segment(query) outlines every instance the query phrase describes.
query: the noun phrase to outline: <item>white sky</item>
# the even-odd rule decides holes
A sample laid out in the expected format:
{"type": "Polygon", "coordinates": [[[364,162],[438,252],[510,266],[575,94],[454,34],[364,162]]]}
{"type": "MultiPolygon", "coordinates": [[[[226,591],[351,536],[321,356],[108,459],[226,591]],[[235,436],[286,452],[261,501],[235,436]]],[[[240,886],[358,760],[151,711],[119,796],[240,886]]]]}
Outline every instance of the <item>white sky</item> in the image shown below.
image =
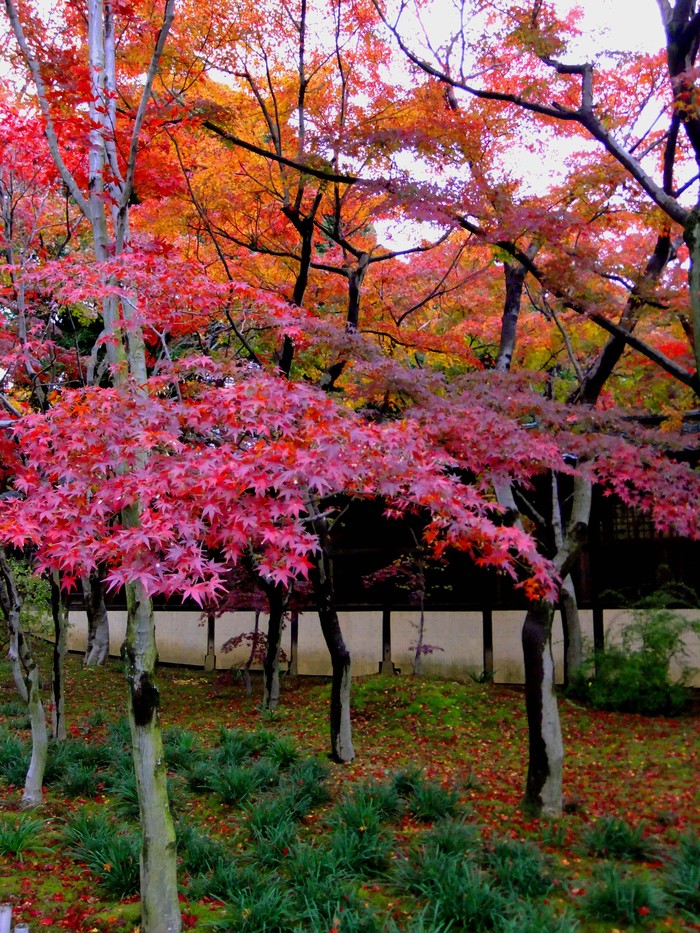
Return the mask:
{"type": "MultiPolygon", "coordinates": [[[[589,0],[585,2],[570,0],[555,0],[555,6],[563,11],[578,6],[584,11],[583,27],[589,30],[596,47],[600,48],[601,44],[610,49],[651,50],[662,46],[664,38],[660,12],[656,0],[589,0]]],[[[590,47],[584,35],[581,44],[581,48],[590,52],[590,47]]]]}
{"type": "MultiPolygon", "coordinates": [[[[577,7],[584,13],[579,27],[583,33],[562,58],[565,62],[589,61],[608,50],[621,51],[653,51],[664,46],[665,38],[659,9],[656,0],[553,0],[555,7],[563,13],[577,7]]],[[[513,167],[517,175],[522,174],[524,162],[529,166],[524,174],[529,180],[528,187],[522,189],[521,194],[536,193],[540,188],[544,189],[562,176],[560,166],[568,154],[583,149],[585,144],[579,139],[572,141],[561,139],[545,164],[538,161],[533,165],[533,157],[525,147],[519,148],[515,140],[511,152],[513,167]]],[[[388,247],[401,248],[416,244],[426,237],[435,239],[441,232],[434,225],[396,224],[381,221],[375,224],[380,241],[388,247]]],[[[416,168],[415,156],[407,160],[416,168]]],[[[597,144],[591,140],[592,148],[597,144]]]]}

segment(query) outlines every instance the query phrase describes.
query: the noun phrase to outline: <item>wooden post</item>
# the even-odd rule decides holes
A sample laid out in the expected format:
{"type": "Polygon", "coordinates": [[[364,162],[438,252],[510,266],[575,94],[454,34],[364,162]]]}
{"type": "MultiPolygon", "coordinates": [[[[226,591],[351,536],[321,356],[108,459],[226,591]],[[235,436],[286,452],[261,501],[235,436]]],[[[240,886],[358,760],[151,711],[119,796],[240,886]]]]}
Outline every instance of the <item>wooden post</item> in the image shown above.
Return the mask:
{"type": "Polygon", "coordinates": [[[214,671],[216,667],[215,642],[215,617],[213,613],[207,615],[207,652],[205,657],[204,666],[205,671],[214,671]]]}
{"type": "Polygon", "coordinates": [[[493,661],[493,613],[491,609],[483,609],[482,614],[483,663],[483,670],[489,675],[493,676],[494,672],[493,661]]]}
{"type": "Polygon", "coordinates": [[[288,675],[298,675],[298,631],[299,615],[297,610],[290,610],[290,634],[291,638],[290,653],[290,657],[288,671],[288,675]]]}
{"type": "Polygon", "coordinates": [[[391,638],[391,614],[390,610],[383,610],[382,617],[382,659],[379,665],[379,673],[397,673],[398,671],[392,661],[391,638]]]}
{"type": "Polygon", "coordinates": [[[604,610],[599,605],[595,605],[592,612],[593,619],[594,653],[603,652],[605,648],[604,615],[604,610]]]}

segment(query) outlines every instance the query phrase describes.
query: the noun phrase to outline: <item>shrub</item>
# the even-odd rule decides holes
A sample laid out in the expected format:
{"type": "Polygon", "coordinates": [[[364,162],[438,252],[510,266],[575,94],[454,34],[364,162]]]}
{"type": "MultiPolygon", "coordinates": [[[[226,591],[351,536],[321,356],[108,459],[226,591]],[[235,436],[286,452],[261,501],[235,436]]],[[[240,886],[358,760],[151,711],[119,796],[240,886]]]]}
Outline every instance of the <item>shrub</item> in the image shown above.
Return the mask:
{"type": "Polygon", "coordinates": [[[344,827],[356,832],[368,829],[374,829],[378,830],[382,821],[381,814],[376,803],[370,798],[353,795],[339,802],[329,816],[329,822],[333,825],[344,827]]]}
{"type": "Polygon", "coordinates": [[[264,756],[272,762],[277,769],[284,770],[288,768],[298,760],[299,754],[297,747],[292,740],[284,736],[275,737],[264,750],[264,756]]]}
{"type": "Polygon", "coordinates": [[[259,882],[259,873],[254,866],[228,856],[217,862],[211,872],[193,877],[189,882],[187,890],[189,897],[194,901],[206,896],[214,897],[224,901],[232,901],[244,891],[254,889],[259,882]]]}
{"type": "Polygon", "coordinates": [[[259,790],[273,786],[278,780],[277,770],[273,764],[266,760],[261,760],[248,765],[230,765],[224,769],[212,775],[211,786],[225,804],[238,804],[242,803],[259,790]]]}
{"type": "Polygon", "coordinates": [[[551,890],[554,881],[545,866],[543,856],[534,845],[511,839],[496,840],[486,851],[484,857],[484,864],[496,877],[501,888],[507,892],[528,898],[541,896],[551,890]]]}
{"type": "MultiPolygon", "coordinates": [[[[298,896],[299,900],[309,904],[334,905],[347,882],[348,877],[335,852],[324,846],[303,843],[297,845],[291,850],[288,863],[289,883],[298,896]]],[[[330,905],[330,918],[334,909],[330,905]]]]}
{"type": "Polygon", "coordinates": [[[444,872],[450,869],[461,870],[466,862],[458,852],[447,852],[437,847],[428,845],[415,848],[410,852],[408,860],[398,863],[395,873],[398,887],[413,894],[421,896],[431,896],[439,888],[444,872]]]}
{"type": "Polygon", "coordinates": [[[89,754],[89,746],[84,742],[73,739],[67,739],[63,741],[51,740],[48,745],[46,766],[44,774],[44,784],[50,786],[59,783],[69,766],[84,765],[89,754]]]}
{"type": "Polygon", "coordinates": [[[415,789],[423,780],[422,769],[418,768],[411,768],[413,769],[404,770],[397,772],[393,775],[391,780],[393,786],[400,797],[408,798],[412,795],[415,789]]]}
{"type": "Polygon", "coordinates": [[[689,699],[689,691],[684,682],[689,671],[685,668],[679,682],[671,682],[669,669],[672,659],[681,664],[685,654],[684,635],[690,631],[698,631],[698,623],[687,620],[681,615],[663,607],[635,609],[633,622],[624,629],[620,646],[612,645],[605,650],[589,656],[584,664],[573,674],[568,693],[581,699],[595,708],[652,715],[675,715],[682,711],[689,699]]]}
{"type": "Polygon", "coordinates": [[[120,819],[131,821],[138,821],[140,816],[139,802],[135,774],[131,766],[126,770],[120,770],[110,775],[106,783],[109,791],[115,797],[114,806],[114,811],[120,819]]]}
{"type": "Polygon", "coordinates": [[[353,827],[342,825],[333,832],[331,847],[332,853],[340,865],[353,874],[363,877],[371,877],[386,871],[392,847],[390,838],[376,825],[353,827]]]}
{"type": "Polygon", "coordinates": [[[350,904],[346,898],[331,905],[331,911],[324,909],[317,910],[313,916],[307,917],[303,927],[295,927],[295,931],[303,929],[305,933],[328,933],[329,929],[333,933],[379,933],[385,933],[389,929],[383,917],[379,917],[367,907],[354,899],[350,904]]]}
{"type": "Polygon", "coordinates": [[[213,929],[243,933],[293,933],[297,927],[293,914],[292,894],[278,882],[267,880],[265,884],[257,886],[254,890],[245,889],[236,896],[233,903],[228,905],[224,916],[211,924],[213,929]]]}
{"type": "Polygon", "coordinates": [[[251,838],[255,845],[252,856],[257,863],[266,867],[277,866],[294,845],[297,829],[294,812],[285,796],[263,799],[253,804],[248,804],[245,809],[245,815],[251,838]]]}
{"type": "Polygon", "coordinates": [[[415,784],[411,795],[408,799],[408,807],[413,816],[420,821],[432,822],[454,814],[456,810],[458,801],[458,794],[454,788],[446,788],[436,782],[421,780],[415,784]]]}
{"type": "Polygon", "coordinates": [[[584,902],[587,914],[591,919],[633,925],[664,916],[668,908],[668,902],[662,890],[655,884],[643,878],[622,875],[615,866],[608,865],[601,870],[599,882],[592,888],[584,902]]]}
{"type": "Polygon", "coordinates": [[[190,764],[185,773],[186,783],[191,791],[199,793],[212,791],[214,782],[219,770],[214,762],[211,759],[205,758],[201,760],[196,760],[190,764]]]}
{"type": "Polygon", "coordinates": [[[508,916],[508,901],[475,867],[465,862],[458,864],[453,862],[447,864],[429,896],[436,907],[436,918],[444,923],[453,923],[457,929],[463,928],[471,933],[501,929],[508,916]]]}
{"type": "Polygon", "coordinates": [[[481,846],[481,838],[479,830],[473,826],[450,819],[446,819],[437,823],[420,837],[423,848],[427,850],[434,850],[443,856],[463,856],[477,853],[481,846]]]}
{"type": "Polygon", "coordinates": [[[178,854],[182,862],[183,868],[191,874],[202,874],[213,870],[219,862],[225,858],[226,850],[220,841],[202,832],[194,826],[186,822],[182,822],[177,825],[176,832],[178,854]]]}
{"type": "Polygon", "coordinates": [[[113,827],[103,813],[90,813],[86,807],[82,807],[67,820],[63,833],[64,838],[69,848],[75,851],[81,850],[93,842],[98,844],[110,838],[113,832],[113,827]]]}
{"type": "Polygon", "coordinates": [[[669,866],[666,873],[665,884],[666,889],[673,899],[674,903],[683,910],[696,922],[700,919],[700,838],[691,833],[679,838],[678,846],[671,857],[669,866]]]}
{"type": "Polygon", "coordinates": [[[551,909],[543,905],[536,905],[520,902],[510,918],[509,917],[499,928],[499,933],[575,933],[579,928],[579,922],[567,911],[554,913],[551,909]]]}
{"type": "Polygon", "coordinates": [[[316,807],[328,802],[331,798],[331,794],[328,784],[328,767],[316,758],[304,758],[296,763],[289,769],[280,782],[280,791],[288,796],[293,803],[296,818],[300,818],[316,807]]]}
{"type": "Polygon", "coordinates": [[[29,765],[30,755],[27,745],[12,734],[0,729],[0,774],[9,784],[20,785],[24,783],[29,765]]]}
{"type": "Polygon", "coordinates": [[[197,736],[191,732],[177,728],[171,728],[163,732],[163,743],[166,762],[169,768],[176,771],[187,772],[195,762],[203,757],[203,752],[197,736]]]}
{"type": "Polygon", "coordinates": [[[353,789],[352,795],[339,805],[338,810],[346,814],[346,822],[353,809],[360,811],[364,809],[374,810],[380,820],[393,820],[400,814],[403,807],[403,801],[393,783],[380,783],[372,782],[364,784],[358,784],[353,789]]]}
{"type": "Polygon", "coordinates": [[[80,762],[70,762],[65,768],[57,783],[63,793],[70,797],[91,797],[97,794],[100,784],[100,776],[92,765],[80,762]]]}
{"type": "Polygon", "coordinates": [[[15,720],[12,724],[13,728],[20,730],[29,729],[31,725],[31,721],[28,712],[27,705],[19,701],[10,701],[0,705],[0,714],[15,720]]]}
{"type": "Polygon", "coordinates": [[[587,852],[592,855],[622,860],[643,861],[649,858],[654,852],[654,848],[651,842],[644,837],[644,829],[641,824],[635,827],[621,819],[613,817],[605,817],[598,820],[583,833],[583,843],[587,852]]]}
{"type": "Polygon", "coordinates": [[[27,851],[40,852],[49,852],[51,848],[39,843],[40,836],[46,830],[46,823],[42,820],[33,818],[27,814],[16,816],[0,816],[0,854],[7,854],[12,855],[22,860],[23,853],[27,851]]]}
{"type": "Polygon", "coordinates": [[[90,814],[83,809],[68,820],[64,835],[69,848],[77,859],[85,864],[108,894],[119,899],[139,892],[139,866],[140,838],[135,832],[126,831],[111,823],[101,814],[90,814]]]}
{"type": "Polygon", "coordinates": [[[219,732],[219,746],[215,753],[215,761],[221,766],[240,765],[255,754],[256,744],[252,733],[239,729],[228,730],[221,728],[219,732]]]}

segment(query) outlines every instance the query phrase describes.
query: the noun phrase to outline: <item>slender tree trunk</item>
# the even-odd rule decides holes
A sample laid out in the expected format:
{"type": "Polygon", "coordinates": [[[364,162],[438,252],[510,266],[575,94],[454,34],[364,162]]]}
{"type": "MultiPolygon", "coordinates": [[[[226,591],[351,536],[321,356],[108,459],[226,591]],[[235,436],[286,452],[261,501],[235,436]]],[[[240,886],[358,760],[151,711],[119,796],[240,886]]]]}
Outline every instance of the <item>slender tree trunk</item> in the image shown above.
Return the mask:
{"type": "Polygon", "coordinates": [[[575,670],[583,664],[583,642],[578,603],[575,586],[570,575],[565,578],[562,584],[560,594],[560,607],[565,637],[565,671],[567,682],[575,670]]]}
{"type": "Polygon", "coordinates": [[[84,663],[86,667],[100,666],[106,663],[109,657],[110,641],[109,622],[104,595],[104,584],[99,572],[95,571],[88,577],[82,577],[82,587],[88,625],[87,642],[84,663]]]}
{"type": "Polygon", "coordinates": [[[28,711],[31,725],[32,745],[32,751],[29,768],[27,774],[21,804],[22,808],[29,808],[41,805],[43,801],[43,792],[42,787],[47,758],[48,738],[45,715],[40,693],[40,681],[39,670],[36,664],[32,661],[28,667],[25,679],[27,685],[28,701],[28,711]]]}
{"type": "Polygon", "coordinates": [[[15,683],[22,700],[26,702],[31,725],[32,751],[29,768],[26,776],[21,806],[27,808],[39,806],[43,801],[42,787],[47,755],[48,739],[45,716],[40,694],[40,681],[39,670],[33,659],[21,626],[21,602],[11,568],[6,558],[4,549],[0,548],[0,603],[7,622],[9,638],[9,654],[15,683]]]}
{"type": "Polygon", "coordinates": [[[144,933],[179,933],[181,925],[177,891],[175,832],[168,804],[167,775],[159,718],[159,693],[155,681],[157,657],[152,603],[140,584],[131,584],[126,587],[128,609],[126,638],[122,649],[128,686],[132,748],[140,812],[140,823],[144,841],[140,859],[142,912],[141,927],[144,933]]]}
{"type": "Polygon", "coordinates": [[[522,638],[525,667],[526,691],[526,705],[529,735],[529,757],[525,796],[526,806],[540,816],[560,816],[562,811],[562,789],[563,745],[554,682],[554,666],[551,646],[552,606],[541,604],[528,610],[523,627],[522,638]]]}
{"type": "Polygon", "coordinates": [[[357,266],[348,272],[348,299],[346,317],[346,328],[349,332],[353,332],[357,331],[359,324],[361,293],[362,286],[367,270],[371,254],[363,252],[357,257],[357,266]]]}
{"type": "Polygon", "coordinates": [[[352,761],[355,756],[352,739],[350,696],[351,688],[351,656],[343,638],[335,604],[331,559],[329,553],[329,533],[328,520],[320,515],[314,503],[310,501],[308,505],[320,546],[320,551],[316,560],[314,579],[315,589],[322,632],[331,658],[332,672],[330,720],[331,757],[338,762],[352,761]]]}
{"type": "Polygon", "coordinates": [[[267,588],[269,607],[269,619],[266,654],[263,667],[264,671],[264,691],[262,708],[271,710],[276,709],[279,704],[280,694],[280,678],[279,663],[284,616],[288,599],[288,592],[284,587],[278,586],[267,588]]]}
{"type": "Polygon", "coordinates": [[[690,263],[688,275],[690,298],[692,327],[696,372],[700,373],[700,206],[697,206],[690,214],[684,230],[684,238],[689,250],[689,257],[690,263]]]}
{"type": "Polygon", "coordinates": [[[421,605],[420,610],[417,641],[413,659],[412,672],[413,676],[420,676],[423,672],[423,649],[424,639],[425,615],[423,605],[421,605]]]}
{"type": "Polygon", "coordinates": [[[338,762],[348,762],[354,759],[355,753],[352,742],[351,709],[350,704],[351,682],[351,660],[350,653],[343,639],[337,612],[333,610],[319,610],[319,616],[322,632],[331,657],[332,667],[332,676],[330,714],[331,757],[338,762]]]}
{"type": "Polygon", "coordinates": [[[67,641],[68,615],[64,596],[61,590],[59,573],[53,572],[50,579],[51,591],[52,613],[54,625],[54,639],[52,677],[52,736],[54,740],[63,741],[66,737],[65,712],[65,659],[67,651],[67,641]]]}

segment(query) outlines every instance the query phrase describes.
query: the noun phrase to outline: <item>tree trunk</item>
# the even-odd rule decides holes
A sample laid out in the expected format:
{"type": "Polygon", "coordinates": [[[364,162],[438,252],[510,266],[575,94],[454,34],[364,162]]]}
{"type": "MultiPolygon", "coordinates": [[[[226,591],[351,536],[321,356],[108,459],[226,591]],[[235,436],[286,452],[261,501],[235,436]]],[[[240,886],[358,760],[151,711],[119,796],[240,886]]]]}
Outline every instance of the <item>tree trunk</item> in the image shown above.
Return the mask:
{"type": "Polygon", "coordinates": [[[348,762],[354,759],[355,753],[352,742],[351,710],[350,706],[351,664],[350,652],[344,642],[336,610],[319,610],[319,616],[322,632],[331,657],[332,667],[332,676],[330,714],[331,757],[338,762],[348,762]]]}
{"type": "Polygon", "coordinates": [[[529,609],[523,626],[522,639],[525,667],[525,679],[526,705],[529,734],[529,759],[524,802],[527,808],[538,815],[553,817],[562,816],[562,785],[563,747],[554,680],[554,666],[551,645],[551,630],[553,611],[551,606],[542,604],[529,609]]]}
{"type": "Polygon", "coordinates": [[[65,658],[67,651],[67,641],[68,615],[65,600],[60,585],[60,578],[58,573],[52,573],[50,578],[52,611],[54,626],[54,640],[52,674],[52,736],[54,740],[63,741],[66,737],[65,712],[65,658]]]}
{"type": "Polygon", "coordinates": [[[159,692],[154,681],[157,658],[152,602],[139,583],[127,585],[127,632],[122,651],[129,694],[129,717],[143,841],[140,864],[142,913],[141,928],[145,933],[179,933],[181,926],[177,887],[175,833],[168,805],[167,776],[159,718],[159,692]]]}
{"type": "Polygon", "coordinates": [[[280,694],[280,678],[279,663],[284,615],[288,599],[288,592],[284,587],[278,586],[266,588],[269,602],[269,617],[266,654],[263,667],[264,673],[264,692],[262,708],[271,710],[276,709],[279,704],[280,694]]]}
{"type": "Polygon", "coordinates": [[[350,697],[351,679],[351,660],[350,653],[344,641],[335,605],[331,558],[329,552],[330,537],[328,519],[320,513],[311,499],[308,504],[309,512],[313,517],[313,525],[319,541],[320,550],[315,563],[314,581],[321,629],[331,657],[332,671],[330,718],[331,758],[339,763],[353,760],[355,756],[352,740],[350,697]]]}
{"type": "Polygon", "coordinates": [[[47,758],[48,738],[45,715],[40,693],[40,681],[39,670],[36,664],[32,662],[29,667],[25,676],[28,696],[28,711],[31,725],[32,751],[29,768],[27,774],[21,804],[22,808],[29,808],[41,805],[43,801],[43,780],[47,758]]]}
{"type": "Polygon", "coordinates": [[[109,657],[110,641],[109,622],[104,595],[104,585],[99,572],[95,571],[88,577],[82,578],[82,586],[88,626],[87,641],[84,663],[86,667],[100,666],[106,663],[109,657]]]}
{"type": "Polygon", "coordinates": [[[689,250],[689,258],[690,262],[688,275],[690,298],[692,327],[696,372],[700,373],[700,205],[691,212],[685,227],[684,238],[689,250]]]}
{"type": "Polygon", "coordinates": [[[7,622],[9,638],[9,658],[12,666],[13,678],[21,698],[26,702],[31,725],[32,751],[30,763],[26,778],[21,804],[23,808],[38,807],[43,801],[42,787],[47,755],[48,739],[45,716],[40,694],[40,681],[39,670],[33,659],[21,627],[21,602],[12,572],[3,548],[0,548],[0,603],[7,622]]]}
{"type": "Polygon", "coordinates": [[[565,678],[568,683],[572,673],[583,664],[583,644],[578,603],[574,584],[570,575],[565,578],[562,584],[560,594],[560,608],[565,638],[565,678]]]}
{"type": "Polygon", "coordinates": [[[417,641],[413,659],[412,672],[413,676],[421,676],[423,672],[423,648],[424,640],[425,618],[424,608],[421,604],[417,641]]]}
{"type": "Polygon", "coordinates": [[[348,332],[356,332],[359,326],[359,322],[361,295],[362,286],[367,270],[370,258],[370,254],[363,252],[357,258],[357,264],[355,268],[349,270],[348,275],[348,299],[346,317],[346,328],[348,332]]]}

